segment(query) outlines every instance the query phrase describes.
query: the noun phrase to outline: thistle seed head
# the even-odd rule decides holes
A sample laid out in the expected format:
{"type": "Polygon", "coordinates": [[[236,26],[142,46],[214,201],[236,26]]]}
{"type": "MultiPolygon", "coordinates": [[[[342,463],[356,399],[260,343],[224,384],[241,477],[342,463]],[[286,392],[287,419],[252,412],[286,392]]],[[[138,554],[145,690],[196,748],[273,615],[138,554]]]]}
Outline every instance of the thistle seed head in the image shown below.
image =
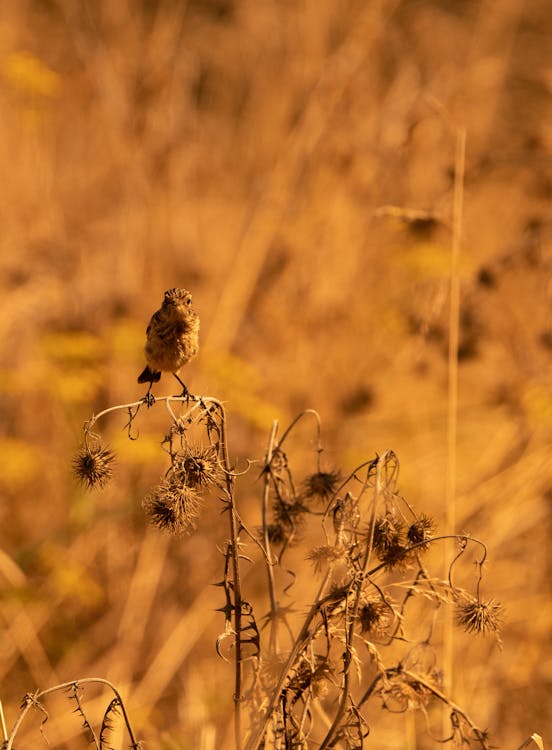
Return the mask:
{"type": "Polygon", "coordinates": [[[424,514],[421,514],[419,518],[413,523],[409,527],[407,531],[407,539],[410,544],[415,545],[420,545],[417,549],[424,551],[429,548],[430,541],[435,530],[435,522],[431,517],[424,514]]]}
{"type": "Polygon", "coordinates": [[[338,471],[325,472],[319,471],[309,476],[304,480],[303,487],[303,497],[319,501],[325,503],[333,496],[338,487],[341,477],[338,471]]]}
{"type": "Polygon", "coordinates": [[[377,518],[375,522],[373,536],[373,544],[374,550],[381,561],[386,563],[389,569],[396,567],[406,567],[408,563],[403,537],[403,524],[401,520],[390,513],[384,515],[377,518]]]}
{"type": "MultiPolygon", "coordinates": [[[[271,544],[280,545],[288,541],[293,531],[292,525],[276,522],[267,525],[268,538],[271,544]]],[[[262,530],[260,530],[260,536],[262,536],[262,530]]]]}
{"type": "Polygon", "coordinates": [[[338,545],[334,546],[330,545],[321,545],[313,548],[307,557],[313,563],[316,570],[318,571],[322,570],[324,566],[335,563],[347,560],[349,556],[349,550],[347,547],[338,545]]]}
{"type": "Polygon", "coordinates": [[[475,598],[466,596],[456,607],[456,623],[470,633],[498,634],[503,620],[503,606],[498,602],[492,599],[485,602],[475,598]]]}
{"type": "Polygon", "coordinates": [[[174,462],[174,466],[177,473],[182,474],[182,478],[187,486],[197,488],[206,487],[210,485],[217,484],[221,475],[221,471],[216,451],[212,446],[205,449],[199,446],[191,446],[175,455],[174,462]]]}
{"type": "Polygon", "coordinates": [[[73,472],[77,479],[89,490],[96,486],[103,487],[111,479],[113,471],[112,465],[116,455],[109,449],[104,447],[98,442],[88,445],[82,445],[72,460],[73,472]]]}
{"type": "Polygon", "coordinates": [[[300,695],[310,690],[314,696],[321,697],[327,693],[328,689],[328,682],[331,678],[332,674],[332,669],[326,656],[317,654],[315,655],[312,663],[305,658],[302,659],[288,685],[289,689],[298,695],[300,695]]]}
{"type": "Polygon", "coordinates": [[[381,634],[385,632],[391,623],[392,617],[392,613],[388,605],[380,598],[369,597],[360,602],[358,615],[362,633],[381,634]]]}
{"type": "Polygon", "coordinates": [[[305,515],[307,511],[304,505],[297,501],[288,503],[276,498],[273,504],[273,522],[269,525],[268,529],[270,541],[274,543],[289,543],[296,540],[304,525],[305,515]]]}
{"type": "Polygon", "coordinates": [[[147,495],[142,504],[145,512],[151,522],[161,529],[177,535],[188,534],[195,530],[201,506],[199,495],[195,489],[184,484],[177,476],[173,475],[164,480],[147,495]]]}

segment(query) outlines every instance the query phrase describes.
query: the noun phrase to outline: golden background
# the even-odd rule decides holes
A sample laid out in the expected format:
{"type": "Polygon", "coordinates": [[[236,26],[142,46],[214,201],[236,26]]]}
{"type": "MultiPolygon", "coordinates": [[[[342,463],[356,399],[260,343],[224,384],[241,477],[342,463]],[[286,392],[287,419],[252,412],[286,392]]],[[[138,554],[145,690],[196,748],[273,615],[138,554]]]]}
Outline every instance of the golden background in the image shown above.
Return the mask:
{"type": "MultiPolygon", "coordinates": [[[[140,501],[167,467],[161,449],[164,421],[153,414],[139,423],[139,440],[127,440],[123,418],[107,420],[103,433],[119,455],[115,480],[103,490],[86,493],[71,476],[71,458],[80,441],[82,423],[95,411],[142,397],[144,328],[168,287],[190,288],[202,322],[200,355],[184,372],[190,391],[220,397],[229,412],[230,455],[240,469],[262,457],[273,418],[284,426],[300,409],[316,408],[322,417],[326,463],[346,469],[391,447],[401,459],[401,491],[416,507],[443,520],[447,464],[449,298],[455,153],[458,130],[467,130],[465,200],[459,273],[461,287],[457,451],[457,528],[485,540],[490,554],[483,590],[507,607],[502,652],[493,639],[458,639],[455,696],[502,747],[516,748],[533,731],[545,736],[552,712],[551,620],[552,385],[551,374],[552,17],[548,1],[252,0],[5,0],[0,7],[0,220],[1,596],[0,696],[10,726],[25,693],[84,676],[107,676],[124,691],[139,736],[152,748],[228,747],[232,669],[214,654],[214,641],[223,626],[221,590],[210,585],[220,579],[225,528],[214,496],[190,539],[171,539],[146,525],[140,501]]],[[[53,745],[86,746],[71,716],[46,726],[53,745]]],[[[259,522],[256,466],[238,482],[239,497],[253,523],[259,522]]],[[[387,749],[407,747],[402,716],[382,739],[387,749]]],[[[36,717],[20,747],[41,745],[36,717]]],[[[165,375],[155,393],[169,393],[177,386],[165,375]]],[[[432,747],[419,724],[418,747],[432,747]]]]}

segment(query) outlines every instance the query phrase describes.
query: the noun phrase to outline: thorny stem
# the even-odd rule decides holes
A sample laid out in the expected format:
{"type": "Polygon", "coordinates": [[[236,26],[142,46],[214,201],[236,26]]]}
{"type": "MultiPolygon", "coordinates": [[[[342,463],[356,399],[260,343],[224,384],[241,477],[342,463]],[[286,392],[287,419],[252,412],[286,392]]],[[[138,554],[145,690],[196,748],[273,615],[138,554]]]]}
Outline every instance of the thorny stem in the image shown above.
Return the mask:
{"type": "Polygon", "coordinates": [[[36,707],[39,700],[49,694],[70,688],[76,689],[85,684],[102,684],[107,686],[114,694],[118,701],[130,740],[132,748],[137,749],[139,744],[134,735],[126,710],[125,706],[120,694],[113,684],[104,678],[83,678],[83,679],[62,683],[42,691],[38,691],[32,695],[28,694],[25,697],[23,706],[8,738],[2,746],[2,750],[12,750],[14,740],[25,717],[32,707],[36,707]]]}
{"type": "Polygon", "coordinates": [[[234,492],[233,488],[234,478],[229,461],[226,431],[226,417],[223,405],[218,401],[211,399],[220,413],[220,443],[225,474],[229,508],[229,516],[231,547],[231,553],[233,572],[233,589],[234,599],[233,606],[235,641],[235,671],[234,694],[234,723],[235,745],[236,750],[241,750],[242,745],[241,736],[241,723],[242,679],[243,670],[242,657],[242,608],[241,581],[239,565],[239,541],[240,525],[235,506],[234,492]]]}
{"type": "Polygon", "coordinates": [[[80,714],[82,718],[84,723],[84,727],[90,731],[92,737],[92,741],[97,749],[97,750],[101,750],[101,738],[99,741],[92,726],[86,717],[77,685],[73,685],[72,692],[72,698],[76,701],[77,709],[80,714]]]}
{"type": "Polygon", "coordinates": [[[278,426],[277,420],[274,420],[267,447],[264,476],[264,482],[262,504],[262,519],[263,537],[270,603],[271,618],[270,631],[270,653],[275,653],[277,646],[277,613],[278,605],[276,601],[274,576],[267,519],[268,511],[268,502],[271,477],[268,468],[271,464],[278,426]]]}

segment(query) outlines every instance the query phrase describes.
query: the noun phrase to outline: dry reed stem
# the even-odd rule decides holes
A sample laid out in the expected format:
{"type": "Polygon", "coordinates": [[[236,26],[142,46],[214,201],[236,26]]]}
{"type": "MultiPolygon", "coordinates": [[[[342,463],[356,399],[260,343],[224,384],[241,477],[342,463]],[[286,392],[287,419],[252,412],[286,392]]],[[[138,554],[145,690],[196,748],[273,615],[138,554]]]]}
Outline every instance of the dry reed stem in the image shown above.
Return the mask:
{"type": "MultiPolygon", "coordinates": [[[[446,532],[453,536],[456,528],[456,489],[457,455],[458,389],[458,360],[460,309],[460,273],[459,269],[463,226],[463,197],[465,166],[466,130],[461,128],[457,134],[454,178],[453,229],[451,252],[449,326],[448,372],[447,427],[447,465],[445,497],[446,515],[446,532]]],[[[452,613],[446,612],[444,626],[444,679],[448,690],[452,690],[454,662],[453,626],[452,613]]],[[[445,545],[445,566],[451,551],[450,545],[445,545]]],[[[443,722],[448,722],[448,717],[443,716],[443,722]]]]}

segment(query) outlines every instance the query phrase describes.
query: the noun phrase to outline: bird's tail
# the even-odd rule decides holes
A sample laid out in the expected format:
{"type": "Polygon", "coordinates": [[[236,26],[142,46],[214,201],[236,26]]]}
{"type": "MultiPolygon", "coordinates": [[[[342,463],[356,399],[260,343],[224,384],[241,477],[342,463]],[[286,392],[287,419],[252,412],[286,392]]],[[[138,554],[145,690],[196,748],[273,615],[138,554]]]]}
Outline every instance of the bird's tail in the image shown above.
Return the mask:
{"type": "Polygon", "coordinates": [[[142,373],[138,376],[137,381],[139,383],[144,383],[149,382],[150,384],[159,381],[161,377],[161,372],[153,370],[147,364],[142,373]]]}

